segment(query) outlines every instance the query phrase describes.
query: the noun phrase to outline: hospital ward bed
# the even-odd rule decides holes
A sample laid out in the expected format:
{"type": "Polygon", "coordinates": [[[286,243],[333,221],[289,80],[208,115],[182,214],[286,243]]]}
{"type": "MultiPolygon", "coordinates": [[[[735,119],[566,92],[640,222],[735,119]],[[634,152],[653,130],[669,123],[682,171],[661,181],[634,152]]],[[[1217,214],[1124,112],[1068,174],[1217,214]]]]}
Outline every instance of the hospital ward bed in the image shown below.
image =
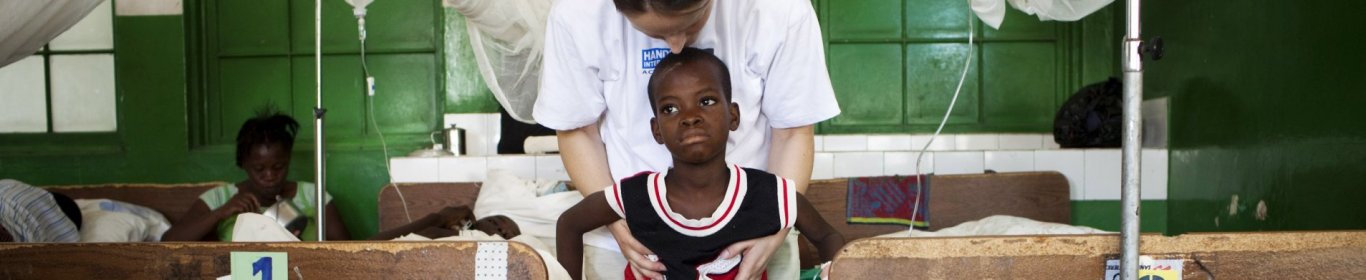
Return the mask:
{"type": "MultiPolygon", "coordinates": [[[[8,244],[0,245],[0,278],[8,279],[213,279],[230,274],[231,252],[286,252],[288,279],[474,279],[480,246],[494,246],[477,242],[358,242],[340,241],[320,243],[287,242],[283,243],[148,243],[8,244]]],[[[493,242],[506,245],[506,279],[546,279],[546,270],[539,255],[526,245],[514,242],[493,242]]]]}
{"type": "MultiPolygon", "coordinates": [[[[476,258],[479,254],[480,242],[362,242],[340,241],[321,243],[45,243],[38,244],[0,243],[0,279],[211,279],[230,274],[230,252],[287,252],[289,261],[289,279],[385,279],[474,278],[476,258]]],[[[112,184],[44,187],[49,191],[61,193],[76,199],[112,199],[144,206],[159,211],[173,222],[179,220],[201,193],[222,183],[208,182],[188,184],[112,184]]],[[[508,279],[547,279],[547,272],[542,259],[530,246],[515,242],[492,242],[484,246],[506,245],[506,271],[508,279]]]]}

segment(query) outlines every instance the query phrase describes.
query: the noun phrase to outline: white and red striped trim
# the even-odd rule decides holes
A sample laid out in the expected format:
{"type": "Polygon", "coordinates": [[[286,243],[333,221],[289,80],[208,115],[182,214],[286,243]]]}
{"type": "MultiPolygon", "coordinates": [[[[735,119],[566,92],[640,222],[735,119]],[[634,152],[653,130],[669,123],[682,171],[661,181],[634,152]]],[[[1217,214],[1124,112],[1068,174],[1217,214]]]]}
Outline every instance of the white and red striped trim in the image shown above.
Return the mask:
{"type": "Polygon", "coordinates": [[[611,186],[603,189],[605,199],[610,208],[620,217],[625,220],[623,202],[622,204],[621,194],[618,183],[611,186]]]}
{"type": "Polygon", "coordinates": [[[667,187],[664,181],[667,171],[649,175],[649,198],[656,213],[669,227],[682,234],[695,237],[708,236],[718,231],[731,221],[740,207],[739,203],[744,200],[748,188],[744,185],[746,172],[737,165],[732,165],[730,169],[730,177],[725,196],[714,212],[708,217],[700,219],[689,219],[673,211],[667,200],[667,187]]]}
{"type": "Polygon", "coordinates": [[[777,195],[778,195],[777,203],[779,215],[779,221],[782,228],[788,228],[795,225],[797,214],[796,208],[797,204],[797,194],[795,182],[782,177],[775,175],[778,187],[777,195]]]}

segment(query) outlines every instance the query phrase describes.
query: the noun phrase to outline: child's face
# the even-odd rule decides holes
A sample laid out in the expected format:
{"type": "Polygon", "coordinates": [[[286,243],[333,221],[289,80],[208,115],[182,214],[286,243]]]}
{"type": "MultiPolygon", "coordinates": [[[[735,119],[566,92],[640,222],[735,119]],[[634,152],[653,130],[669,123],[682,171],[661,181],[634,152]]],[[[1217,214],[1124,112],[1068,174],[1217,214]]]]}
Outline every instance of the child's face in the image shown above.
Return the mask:
{"type": "Polygon", "coordinates": [[[281,189],[287,175],[290,162],[290,152],[285,149],[282,144],[265,144],[254,146],[243,162],[241,167],[247,172],[252,183],[258,188],[257,191],[264,193],[278,193],[281,189]]]}
{"type": "Polygon", "coordinates": [[[669,71],[669,76],[657,85],[654,103],[656,112],[651,124],[653,135],[657,142],[665,145],[672,154],[675,160],[680,162],[699,163],[724,155],[729,132],[738,128],[739,110],[737,104],[728,102],[723,93],[721,84],[712,72],[714,68],[698,63],[687,63],[669,71]]]}

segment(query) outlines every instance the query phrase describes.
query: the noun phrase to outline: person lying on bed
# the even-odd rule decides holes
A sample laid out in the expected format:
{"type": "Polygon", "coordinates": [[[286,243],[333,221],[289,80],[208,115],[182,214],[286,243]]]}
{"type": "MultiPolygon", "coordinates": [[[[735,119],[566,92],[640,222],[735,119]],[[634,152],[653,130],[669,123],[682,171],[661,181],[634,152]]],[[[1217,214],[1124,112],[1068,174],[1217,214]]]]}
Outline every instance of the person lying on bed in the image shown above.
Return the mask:
{"type": "Polygon", "coordinates": [[[77,206],[73,200],[63,195],[32,186],[16,180],[5,179],[0,181],[0,242],[79,242],[81,237],[80,229],[82,222],[82,216],[77,206]]]}
{"type": "MultiPolygon", "coordinates": [[[[230,241],[238,213],[262,213],[278,203],[289,207],[307,222],[288,223],[290,232],[306,241],[316,240],[316,186],[311,183],[286,180],[289,170],[294,141],[299,125],[293,118],[270,110],[263,110],[255,117],[244,122],[237,135],[236,142],[236,165],[247,173],[249,179],[233,184],[228,184],[211,189],[202,194],[180,221],[176,222],[162,237],[163,241],[230,241]]],[[[332,197],[324,192],[324,199],[328,240],[346,240],[350,239],[339,212],[331,202],[332,197]]]]}
{"type": "MultiPolygon", "coordinates": [[[[728,70],[721,60],[704,50],[686,47],[681,53],[669,55],[659,62],[647,85],[651,108],[655,116],[650,122],[654,139],[665,146],[672,156],[672,167],[662,173],[644,172],[622,179],[620,183],[590,195],[561,215],[557,225],[557,249],[560,262],[576,280],[580,277],[584,233],[624,218],[630,231],[665,267],[663,274],[669,279],[729,279],[737,277],[741,253],[724,251],[730,244],[775,234],[782,229],[794,226],[817,247],[823,261],[829,261],[844,244],[843,237],[824,221],[811,204],[797,192],[792,181],[764,171],[728,164],[725,158],[729,132],[739,127],[739,106],[732,102],[728,70]]],[[[625,273],[626,279],[634,279],[629,265],[625,273]]]]}

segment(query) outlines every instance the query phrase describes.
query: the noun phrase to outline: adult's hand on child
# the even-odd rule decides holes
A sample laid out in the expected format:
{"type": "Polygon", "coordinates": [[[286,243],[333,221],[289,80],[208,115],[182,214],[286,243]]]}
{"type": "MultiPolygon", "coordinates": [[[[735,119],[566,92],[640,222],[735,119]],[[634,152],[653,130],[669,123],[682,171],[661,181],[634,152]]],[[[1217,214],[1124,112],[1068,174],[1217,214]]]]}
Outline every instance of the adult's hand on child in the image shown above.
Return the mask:
{"type": "Polygon", "coordinates": [[[458,230],[462,229],[467,224],[473,221],[473,217],[472,210],[467,206],[450,206],[452,207],[447,207],[436,213],[431,214],[435,216],[437,225],[443,228],[458,230]]]}
{"type": "Polygon", "coordinates": [[[628,261],[635,279],[665,279],[661,272],[666,271],[665,266],[656,260],[651,260],[648,256],[654,255],[651,251],[637,240],[630,232],[629,228],[624,220],[620,220],[609,225],[608,227],[619,246],[623,254],[628,261]]]}
{"type": "Polygon", "coordinates": [[[787,230],[782,230],[774,235],[738,242],[726,248],[718,258],[723,259],[731,258],[737,254],[741,254],[743,256],[736,279],[750,280],[761,279],[765,272],[770,259],[774,253],[784,242],[787,234],[787,230]]]}
{"type": "Polygon", "coordinates": [[[241,213],[257,213],[260,209],[260,204],[256,196],[247,192],[239,192],[232,197],[221,207],[214,211],[217,212],[224,218],[241,213]]]}

